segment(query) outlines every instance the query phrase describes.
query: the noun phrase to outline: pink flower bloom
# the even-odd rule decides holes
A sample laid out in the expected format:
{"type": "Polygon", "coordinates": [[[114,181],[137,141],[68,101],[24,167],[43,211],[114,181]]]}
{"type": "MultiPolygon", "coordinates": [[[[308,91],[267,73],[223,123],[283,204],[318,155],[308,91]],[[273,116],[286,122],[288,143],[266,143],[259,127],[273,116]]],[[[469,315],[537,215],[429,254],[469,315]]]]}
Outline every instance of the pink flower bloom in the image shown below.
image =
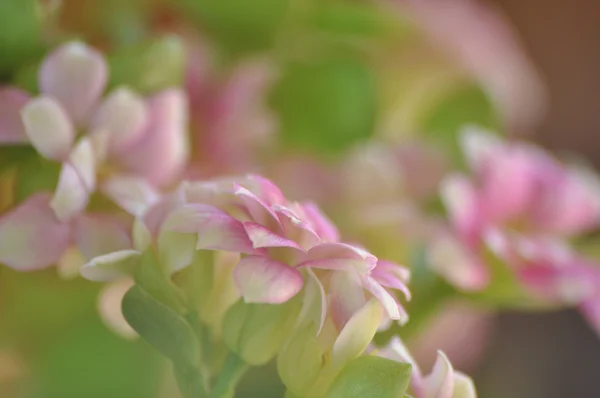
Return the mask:
{"type": "MultiPolygon", "coordinates": [[[[6,236],[13,236],[19,244],[9,244],[10,240],[0,247],[0,259],[17,269],[36,269],[54,265],[72,244],[76,244],[87,259],[103,254],[96,251],[86,252],[87,243],[62,238],[70,234],[80,237],[94,234],[93,225],[85,222],[89,217],[84,214],[91,194],[98,188],[107,196],[134,213],[142,212],[158,197],[155,188],[170,183],[179,175],[187,161],[186,122],[186,101],[183,93],[176,89],[165,90],[146,100],[126,88],[117,88],[100,101],[107,82],[107,65],[101,54],[80,42],[72,42],[59,47],[42,62],[39,73],[40,96],[32,99],[18,90],[7,89],[0,91],[0,102],[6,103],[7,113],[0,115],[0,143],[30,142],[42,157],[62,163],[57,189],[49,200],[45,194],[30,198],[0,220],[0,228],[6,236]],[[32,231],[44,231],[49,238],[38,241],[22,232],[28,224],[32,231]],[[87,224],[92,228],[89,232],[81,229],[87,224]],[[13,116],[20,111],[21,120],[13,116]]],[[[116,248],[109,245],[105,249],[109,252],[116,248]]],[[[111,241],[109,235],[101,238],[111,241]]]]}
{"type": "Polygon", "coordinates": [[[163,185],[169,182],[178,174],[185,163],[187,154],[185,132],[186,125],[185,98],[179,90],[167,90],[146,101],[126,88],[118,88],[109,94],[103,101],[99,102],[106,85],[108,72],[106,63],[101,54],[81,43],[73,42],[59,47],[44,60],[40,68],[39,81],[41,96],[30,100],[21,110],[25,133],[31,143],[43,157],[63,163],[58,186],[51,204],[60,220],[66,221],[85,210],[90,194],[96,189],[98,172],[103,169],[115,169],[124,174],[132,174],[146,179],[154,185],[163,185]],[[78,131],[84,131],[83,135],[78,139],[78,131]]]}
{"type": "Polygon", "coordinates": [[[454,370],[452,365],[444,353],[439,350],[437,359],[431,373],[425,377],[418,365],[400,339],[396,337],[378,355],[391,359],[412,364],[412,372],[409,392],[416,398],[475,398],[477,396],[474,385],[470,378],[462,373],[454,370]]]}
{"type": "Polygon", "coordinates": [[[483,289],[489,282],[489,271],[484,259],[487,250],[510,267],[521,282],[539,299],[547,303],[572,304],[586,303],[600,292],[599,283],[600,269],[580,258],[568,244],[568,240],[600,225],[600,184],[590,171],[563,165],[542,150],[527,144],[506,142],[484,132],[468,129],[463,135],[463,145],[466,156],[474,173],[474,179],[461,175],[450,176],[442,183],[442,197],[447,209],[453,233],[445,233],[433,242],[430,252],[430,260],[434,267],[456,285],[467,290],[483,289]]]}
{"type": "Polygon", "coordinates": [[[260,59],[245,61],[221,76],[215,67],[212,55],[203,44],[197,44],[189,49],[189,60],[186,89],[189,94],[191,122],[194,133],[194,160],[199,163],[204,175],[220,175],[245,171],[254,169],[257,165],[258,160],[256,156],[265,151],[271,143],[276,126],[276,117],[266,104],[266,94],[275,76],[273,64],[260,59]]]}
{"type": "Polygon", "coordinates": [[[528,131],[540,121],[546,106],[546,90],[534,66],[522,48],[522,44],[510,23],[497,7],[472,0],[452,0],[441,3],[433,0],[412,1],[408,0],[397,1],[419,24],[437,45],[471,74],[476,77],[495,103],[511,131],[524,132],[528,131]]]}
{"type": "Polygon", "coordinates": [[[129,236],[123,224],[113,217],[99,214],[89,214],[81,215],[68,222],[59,221],[50,205],[51,199],[50,195],[46,193],[40,193],[32,196],[20,205],[0,218],[0,263],[21,271],[30,271],[47,267],[70,259],[64,257],[70,247],[76,247],[81,257],[76,259],[81,265],[86,261],[102,254],[126,248],[131,245],[129,236]]]}
{"type": "MultiPolygon", "coordinates": [[[[311,203],[289,202],[272,182],[261,177],[251,176],[185,183],[168,199],[160,200],[148,208],[141,220],[151,241],[156,242],[160,254],[172,271],[188,265],[194,250],[213,250],[242,254],[232,276],[244,300],[253,303],[283,303],[295,296],[304,286],[306,277],[312,275],[312,282],[331,291],[331,303],[322,288],[316,289],[314,299],[321,303],[318,316],[324,321],[328,307],[338,314],[338,326],[342,327],[352,314],[374,296],[382,304],[391,319],[407,320],[401,304],[389,290],[400,290],[409,295],[405,285],[408,275],[406,270],[395,264],[381,261],[360,247],[338,242],[338,229],[311,203]],[[345,287],[361,293],[357,300],[345,287]],[[175,253],[177,258],[165,254],[165,252],[175,253]]],[[[82,270],[83,275],[92,279],[111,279],[119,268],[118,261],[127,269],[130,251],[118,255],[112,254],[93,261],[82,270]],[[109,271],[103,275],[103,268],[109,271]]],[[[133,247],[140,253],[144,247],[133,247]]]]}

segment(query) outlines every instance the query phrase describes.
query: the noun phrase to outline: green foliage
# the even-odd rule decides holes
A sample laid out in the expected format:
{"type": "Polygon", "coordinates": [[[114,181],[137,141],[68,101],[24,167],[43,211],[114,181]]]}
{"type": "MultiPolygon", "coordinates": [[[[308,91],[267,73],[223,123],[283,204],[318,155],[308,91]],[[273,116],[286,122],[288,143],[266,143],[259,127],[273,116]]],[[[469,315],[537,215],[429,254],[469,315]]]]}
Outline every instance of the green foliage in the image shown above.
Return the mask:
{"type": "Polygon", "coordinates": [[[122,304],[123,315],[132,328],[150,344],[165,356],[173,361],[175,365],[185,369],[196,369],[199,349],[195,334],[192,328],[185,319],[173,310],[155,299],[136,284],[125,295],[122,304]]]}
{"type": "Polygon", "coordinates": [[[392,25],[392,19],[371,5],[360,3],[330,2],[324,2],[319,4],[310,19],[310,22],[313,27],[321,31],[352,37],[379,36],[385,33],[392,25]]]}
{"type": "Polygon", "coordinates": [[[252,365],[263,365],[274,357],[287,337],[295,318],[298,309],[293,299],[285,304],[272,305],[268,304],[248,304],[240,300],[229,309],[225,315],[223,327],[223,339],[228,348],[242,357],[244,361],[252,365]]]}
{"type": "Polygon", "coordinates": [[[324,60],[311,64],[295,63],[290,65],[272,93],[271,102],[273,107],[279,114],[281,125],[281,135],[283,143],[291,147],[327,153],[341,151],[370,136],[374,127],[376,108],[376,89],[373,77],[367,67],[361,62],[353,58],[346,57],[324,60]]]}
{"type": "MultiPolygon", "coordinates": [[[[43,191],[53,192],[57,185],[61,168],[61,164],[57,162],[46,159],[36,154],[26,155],[29,151],[23,150],[21,153],[25,156],[19,161],[17,171],[17,181],[15,187],[15,198],[17,202],[23,201],[33,194],[43,191]]],[[[17,153],[15,156],[19,156],[17,153]]]]}
{"type": "Polygon", "coordinates": [[[43,48],[41,38],[41,20],[37,0],[2,0],[0,3],[0,75],[5,75],[13,71],[17,67],[36,58],[42,52],[43,48]]]}
{"type": "Polygon", "coordinates": [[[463,126],[473,124],[495,131],[501,128],[499,116],[489,98],[479,85],[469,83],[451,91],[423,117],[420,126],[426,137],[445,148],[449,154],[453,155],[455,159],[460,159],[462,156],[458,147],[458,134],[463,126]]]}
{"type": "Polygon", "coordinates": [[[155,396],[162,371],[163,361],[145,344],[140,341],[136,342],[127,341],[111,333],[96,318],[85,318],[63,333],[53,335],[55,339],[37,356],[33,366],[33,383],[28,383],[32,388],[26,398],[68,398],[72,397],[101,398],[111,397],[118,398],[147,398],[155,396]]]}
{"type": "Polygon", "coordinates": [[[186,303],[181,293],[175,285],[171,281],[170,277],[157,261],[153,250],[149,249],[144,252],[138,265],[135,271],[134,278],[139,285],[154,298],[181,314],[186,313],[186,303]]]}
{"type": "Polygon", "coordinates": [[[290,0],[205,0],[201,1],[193,0],[178,0],[185,12],[199,22],[217,42],[232,52],[238,52],[254,51],[264,49],[272,45],[279,30],[283,23],[290,4],[290,0]]]}
{"type": "Polygon", "coordinates": [[[177,36],[166,36],[148,41],[136,46],[125,47],[116,52],[109,57],[110,73],[109,88],[123,85],[130,87],[143,94],[151,94],[166,88],[182,85],[185,69],[185,52],[183,44],[177,36]]]}
{"type": "Polygon", "coordinates": [[[308,392],[317,379],[322,366],[322,353],[317,340],[317,327],[313,323],[301,329],[297,330],[293,337],[285,345],[280,352],[277,359],[277,367],[280,378],[286,386],[290,395],[293,393],[301,396],[308,392]]]}
{"type": "Polygon", "coordinates": [[[371,356],[363,356],[355,359],[347,365],[337,377],[327,393],[325,398],[397,398],[403,395],[406,391],[409,385],[411,372],[411,365],[406,363],[397,362],[389,359],[371,356]]]}

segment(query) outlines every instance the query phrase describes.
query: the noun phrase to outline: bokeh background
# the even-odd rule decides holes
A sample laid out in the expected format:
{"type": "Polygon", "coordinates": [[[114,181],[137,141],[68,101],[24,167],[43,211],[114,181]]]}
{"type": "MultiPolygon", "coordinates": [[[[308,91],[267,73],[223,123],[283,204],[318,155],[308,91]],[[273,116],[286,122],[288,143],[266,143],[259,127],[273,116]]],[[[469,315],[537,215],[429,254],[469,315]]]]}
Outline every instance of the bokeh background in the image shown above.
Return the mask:
{"type": "MultiPolygon", "coordinates": [[[[98,296],[102,287],[79,279],[64,280],[53,269],[24,275],[2,266],[0,270],[0,398],[177,398],[176,387],[167,375],[168,365],[143,341],[123,339],[111,332],[98,316],[98,296]]],[[[580,0],[568,2],[556,0],[498,0],[480,3],[501,13],[514,33],[523,52],[539,76],[544,97],[543,106],[538,103],[538,86],[526,87],[514,97],[507,97],[527,114],[501,123],[489,112],[490,102],[481,101],[482,91],[473,88],[478,79],[465,79],[454,100],[459,106],[441,110],[424,122],[425,128],[453,131],[459,123],[474,121],[498,128],[503,126],[515,134],[525,135],[560,153],[578,153],[600,167],[600,2],[580,0]]],[[[430,366],[438,345],[446,349],[458,367],[474,376],[481,398],[524,398],[599,397],[600,391],[597,375],[600,364],[600,341],[578,314],[569,311],[536,314],[514,313],[491,314],[458,303],[447,315],[430,323],[428,335],[415,344],[415,350],[426,367],[430,366]]],[[[193,0],[175,2],[140,0],[48,0],[43,5],[57,10],[56,23],[46,34],[52,36],[57,27],[72,36],[79,36],[102,48],[109,48],[114,40],[125,48],[142,41],[149,26],[160,32],[173,32],[228,47],[231,57],[241,48],[261,49],[270,38],[271,23],[277,20],[278,1],[208,1],[181,24],[181,10],[195,9],[193,0]],[[227,21],[234,21],[240,30],[228,29],[227,21]],[[255,33],[241,41],[247,31],[255,33]]],[[[398,84],[389,90],[402,92],[407,82],[431,65],[431,75],[452,69],[461,47],[439,47],[439,54],[431,57],[424,49],[441,45],[421,30],[423,22],[408,15],[394,28],[393,39],[375,47],[370,39],[359,43],[361,55],[389,58],[383,69],[369,63],[371,70],[398,84]],[[416,42],[404,38],[405,30],[417,35],[416,42]]],[[[251,371],[242,384],[238,396],[262,398],[281,397],[284,389],[273,375],[275,369],[268,367],[251,371]]],[[[319,43],[345,39],[342,25],[342,34],[326,34],[307,37],[305,31],[298,33],[302,40],[293,41],[305,51],[307,46],[317,53],[324,51],[319,43]]],[[[295,123],[294,105],[286,108],[285,91],[299,89],[290,82],[273,108],[295,123]]],[[[301,129],[299,134],[290,133],[291,147],[311,147],[314,140],[328,141],[317,132],[312,136],[303,138],[301,129]]],[[[363,133],[351,126],[363,124],[372,129],[374,113],[350,120],[351,128],[339,127],[339,131],[363,133]]],[[[482,19],[462,25],[464,38],[487,32],[477,27],[486,21],[482,19]]],[[[363,69],[345,63],[336,73],[361,74],[363,69]]],[[[340,46],[339,59],[348,59],[345,46],[340,46]]],[[[9,6],[0,5],[0,14],[8,15],[9,6]]],[[[370,105],[359,102],[348,106],[361,108],[370,105]]],[[[362,21],[361,17],[350,13],[347,17],[362,21]]],[[[294,6],[301,7],[303,1],[293,1],[294,6]]],[[[359,28],[369,30],[369,25],[358,24],[359,28]]],[[[482,46],[487,46],[486,37],[481,37],[482,46]]],[[[3,79],[14,78],[11,74],[4,73],[3,79]]],[[[335,136],[329,147],[337,146],[335,136]]],[[[348,1],[360,7],[361,1],[348,1]]],[[[335,122],[325,128],[338,128],[335,122]]],[[[286,48],[291,54],[298,49],[286,48]]],[[[500,74],[512,71],[500,69],[500,74]]],[[[453,18],[451,13],[441,17],[453,18]]]]}

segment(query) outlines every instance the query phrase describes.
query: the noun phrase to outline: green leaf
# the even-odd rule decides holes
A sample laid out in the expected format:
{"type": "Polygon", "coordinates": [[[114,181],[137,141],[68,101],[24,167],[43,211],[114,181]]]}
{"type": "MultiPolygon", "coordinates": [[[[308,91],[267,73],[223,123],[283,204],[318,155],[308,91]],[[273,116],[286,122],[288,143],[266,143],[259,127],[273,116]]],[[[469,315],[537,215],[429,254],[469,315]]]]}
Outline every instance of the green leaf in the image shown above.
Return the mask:
{"type": "Polygon", "coordinates": [[[37,156],[37,153],[34,148],[28,145],[3,145],[0,149],[0,172],[10,169],[14,167],[18,167],[24,164],[37,156]]]}
{"type": "Polygon", "coordinates": [[[451,91],[436,105],[424,117],[421,123],[421,128],[427,137],[449,149],[449,153],[456,159],[463,157],[459,148],[458,133],[462,127],[468,124],[476,124],[487,129],[495,131],[501,127],[499,116],[490,99],[480,86],[470,82],[451,91]]]}
{"type": "Polygon", "coordinates": [[[290,4],[290,0],[205,0],[201,1],[193,0],[179,0],[180,4],[187,13],[192,16],[223,46],[233,52],[244,52],[264,49],[272,45],[277,34],[284,21],[285,16],[290,4]]]}
{"type": "Polygon", "coordinates": [[[123,315],[132,328],[150,344],[165,356],[173,361],[176,365],[186,369],[196,369],[199,347],[193,330],[186,320],[172,309],[155,299],[136,284],[126,294],[123,299],[122,306],[123,315]]]}
{"type": "Polygon", "coordinates": [[[305,396],[317,379],[322,367],[322,353],[317,340],[317,329],[316,324],[312,323],[304,327],[297,330],[292,338],[284,345],[279,354],[277,360],[277,367],[280,378],[287,388],[289,393],[293,392],[299,396],[305,396]]]}
{"type": "Polygon", "coordinates": [[[387,27],[391,26],[392,19],[378,9],[368,4],[354,3],[328,2],[320,4],[312,17],[312,25],[319,30],[349,36],[377,36],[386,32],[387,27]]]}
{"type": "Polygon", "coordinates": [[[403,395],[406,391],[409,385],[411,373],[411,365],[406,363],[397,362],[389,359],[372,356],[363,356],[355,359],[347,365],[337,377],[324,398],[397,398],[403,395]]]}
{"type": "Polygon", "coordinates": [[[25,157],[22,161],[17,164],[18,169],[17,180],[15,187],[15,198],[17,202],[21,202],[33,194],[42,191],[46,191],[53,192],[58,184],[58,180],[61,168],[61,164],[57,162],[46,159],[38,155],[27,156],[28,150],[23,149],[22,153],[25,157]]]}
{"type": "Polygon", "coordinates": [[[271,101],[273,107],[279,114],[282,126],[281,131],[283,143],[291,147],[328,153],[344,150],[359,141],[364,140],[372,134],[375,121],[376,105],[376,86],[372,75],[368,68],[357,60],[348,57],[325,60],[312,64],[291,64],[282,78],[272,92],[271,101]]]}
{"type": "Polygon", "coordinates": [[[134,277],[137,283],[148,293],[157,300],[168,306],[180,314],[184,314],[187,309],[186,302],[178,288],[171,280],[169,275],[161,266],[157,260],[152,249],[148,249],[143,253],[139,264],[135,271],[134,277]]]}
{"type": "Polygon", "coordinates": [[[274,357],[288,335],[298,312],[297,302],[293,300],[283,304],[272,305],[268,304],[248,304],[240,300],[226,312],[223,327],[223,338],[229,349],[235,352],[242,357],[244,361],[252,365],[263,365],[274,357]]]}
{"type": "Polygon", "coordinates": [[[140,45],[123,48],[109,57],[110,73],[110,81],[108,85],[112,88],[122,85],[128,86],[143,94],[150,94],[171,87],[182,85],[185,68],[185,53],[183,44],[177,36],[165,36],[144,43],[140,45]]]}
{"type": "Polygon", "coordinates": [[[6,74],[12,72],[14,68],[19,66],[36,58],[42,53],[43,49],[41,33],[42,23],[38,7],[37,0],[2,0],[0,3],[0,55],[0,74],[6,74]]]}
{"type": "MultiPolygon", "coordinates": [[[[154,397],[164,373],[164,360],[146,344],[140,341],[134,342],[124,340],[107,330],[94,313],[95,307],[91,305],[86,317],[79,316],[78,321],[60,333],[54,333],[48,343],[32,357],[31,376],[26,378],[23,383],[24,391],[31,391],[26,395],[20,395],[30,398],[84,397],[88,398],[127,397],[131,398],[154,397]]],[[[38,300],[43,301],[40,296],[35,296],[38,300]]]]}

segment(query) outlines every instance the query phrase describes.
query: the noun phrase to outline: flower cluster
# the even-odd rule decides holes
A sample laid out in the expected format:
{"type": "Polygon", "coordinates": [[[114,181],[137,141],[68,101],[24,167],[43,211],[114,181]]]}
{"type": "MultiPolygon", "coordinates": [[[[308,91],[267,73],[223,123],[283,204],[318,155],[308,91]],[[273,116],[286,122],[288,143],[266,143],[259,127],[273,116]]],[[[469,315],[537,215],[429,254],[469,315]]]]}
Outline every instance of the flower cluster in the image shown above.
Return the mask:
{"type": "Polygon", "coordinates": [[[475,175],[473,180],[461,174],[449,175],[442,185],[442,197],[449,214],[451,230],[441,234],[431,245],[430,260],[436,269],[459,288],[467,290],[480,290],[494,282],[491,262],[500,261],[508,266],[517,278],[538,301],[549,304],[580,305],[597,326],[600,268],[575,250],[569,242],[600,225],[600,182],[590,171],[578,166],[564,166],[540,149],[528,144],[505,142],[488,133],[468,128],[461,138],[467,159],[475,175]]]}
{"type": "Polygon", "coordinates": [[[178,89],[168,89],[145,99],[125,87],[116,87],[100,102],[108,80],[108,66],[103,56],[95,50],[79,42],[72,42],[59,47],[45,58],[39,69],[40,96],[33,98],[19,89],[5,88],[0,97],[11,112],[3,122],[1,141],[5,143],[30,143],[42,157],[61,165],[55,194],[35,193],[0,220],[0,233],[6,237],[0,245],[0,262],[20,270],[34,270],[55,264],[74,246],[83,257],[89,259],[105,252],[127,247],[129,240],[124,225],[112,216],[84,212],[97,188],[105,195],[119,203],[127,202],[134,207],[131,197],[153,195],[154,188],[171,184],[184,168],[187,160],[187,107],[184,93],[178,89]]]}

